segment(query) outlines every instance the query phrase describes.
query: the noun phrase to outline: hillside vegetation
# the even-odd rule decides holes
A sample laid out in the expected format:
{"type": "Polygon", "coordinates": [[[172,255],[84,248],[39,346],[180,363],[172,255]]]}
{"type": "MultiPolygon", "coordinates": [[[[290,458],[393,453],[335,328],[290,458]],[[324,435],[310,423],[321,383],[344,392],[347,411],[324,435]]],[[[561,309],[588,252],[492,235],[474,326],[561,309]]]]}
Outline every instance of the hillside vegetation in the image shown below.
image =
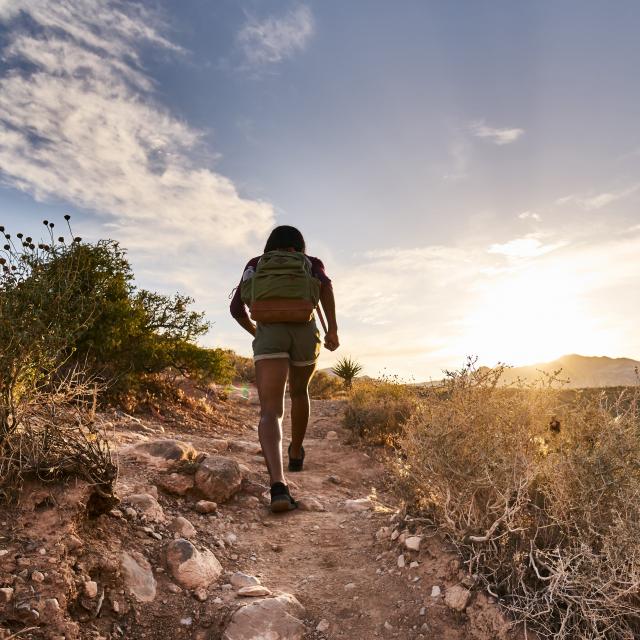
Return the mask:
{"type": "Polygon", "coordinates": [[[640,636],[640,446],[639,397],[637,388],[620,389],[618,393],[566,392],[547,376],[535,384],[512,386],[501,384],[503,369],[476,369],[471,360],[463,369],[451,373],[440,387],[429,389],[370,381],[356,382],[346,413],[346,425],[375,443],[386,442],[395,445],[397,480],[413,513],[428,520],[453,543],[462,556],[470,579],[493,595],[517,618],[544,638],[572,639],[628,639],[640,636]]]}

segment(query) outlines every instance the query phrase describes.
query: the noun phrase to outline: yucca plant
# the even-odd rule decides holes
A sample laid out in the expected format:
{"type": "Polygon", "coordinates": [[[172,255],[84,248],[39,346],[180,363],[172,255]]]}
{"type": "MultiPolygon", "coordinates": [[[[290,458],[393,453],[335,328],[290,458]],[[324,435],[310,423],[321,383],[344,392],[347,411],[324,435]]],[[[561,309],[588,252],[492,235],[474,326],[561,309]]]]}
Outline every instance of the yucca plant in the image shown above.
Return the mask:
{"type": "Polygon", "coordinates": [[[362,371],[363,367],[356,361],[349,357],[343,357],[338,362],[335,367],[332,368],[332,372],[337,376],[342,379],[346,389],[350,389],[352,387],[353,379],[362,371]]]}

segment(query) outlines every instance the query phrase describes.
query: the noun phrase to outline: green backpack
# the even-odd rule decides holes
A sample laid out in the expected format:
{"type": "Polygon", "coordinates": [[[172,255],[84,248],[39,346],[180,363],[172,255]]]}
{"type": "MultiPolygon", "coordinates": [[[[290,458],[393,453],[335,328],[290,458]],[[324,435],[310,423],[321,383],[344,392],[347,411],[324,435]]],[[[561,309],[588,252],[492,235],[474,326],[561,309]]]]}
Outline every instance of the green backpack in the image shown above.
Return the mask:
{"type": "Polygon", "coordinates": [[[262,255],[253,275],[245,273],[241,287],[241,298],[249,307],[252,319],[258,322],[268,323],[283,322],[310,322],[320,297],[320,281],[313,276],[309,258],[301,252],[271,251],[262,255]]]}

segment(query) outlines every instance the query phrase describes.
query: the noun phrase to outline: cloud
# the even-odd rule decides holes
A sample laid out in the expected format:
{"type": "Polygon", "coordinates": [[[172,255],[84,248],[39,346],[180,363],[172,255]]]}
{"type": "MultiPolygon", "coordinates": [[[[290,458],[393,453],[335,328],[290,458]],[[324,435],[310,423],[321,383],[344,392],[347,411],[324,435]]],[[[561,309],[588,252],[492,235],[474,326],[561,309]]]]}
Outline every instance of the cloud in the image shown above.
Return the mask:
{"type": "Polygon", "coordinates": [[[531,219],[537,221],[541,221],[541,216],[537,213],[529,211],[524,211],[518,215],[518,218],[523,220],[527,219],[531,219]]]}
{"type": "Polygon", "coordinates": [[[29,3],[0,3],[0,18],[7,24],[9,36],[3,54],[5,71],[0,79],[0,170],[4,183],[33,195],[40,201],[60,200],[85,209],[96,211],[110,218],[114,234],[130,248],[153,251],[161,247],[174,254],[186,247],[204,252],[217,247],[237,247],[248,242],[255,234],[263,235],[273,222],[273,210],[269,204],[241,197],[232,181],[212,169],[213,155],[208,162],[192,158],[206,156],[201,133],[174,116],[154,98],[154,81],[144,70],[139,57],[140,47],[150,45],[175,54],[181,50],[162,35],[159,17],[138,4],[98,0],[79,0],[74,2],[34,0],[29,3]],[[28,14],[31,23],[27,26],[23,14],[28,14]]]}
{"type": "Polygon", "coordinates": [[[504,128],[502,129],[489,127],[482,121],[478,121],[471,124],[471,130],[476,137],[487,139],[495,144],[500,146],[512,143],[518,139],[525,133],[524,129],[518,128],[504,128]]]}
{"type": "Polygon", "coordinates": [[[573,194],[556,199],[556,204],[560,205],[571,204],[576,204],[586,210],[596,210],[604,207],[612,203],[627,197],[631,195],[640,189],[640,184],[636,184],[626,189],[614,192],[605,192],[588,196],[573,194]]]}
{"type": "Polygon", "coordinates": [[[560,242],[544,245],[538,238],[529,236],[530,237],[518,238],[514,239],[502,244],[492,244],[488,249],[488,253],[502,255],[511,258],[531,258],[543,255],[552,251],[565,245],[566,243],[560,242]]]}
{"type": "Polygon", "coordinates": [[[251,18],[247,22],[238,33],[237,41],[248,63],[253,66],[259,66],[281,62],[299,52],[305,48],[314,31],[314,24],[312,12],[307,6],[301,5],[278,17],[270,17],[261,21],[251,18]]]}

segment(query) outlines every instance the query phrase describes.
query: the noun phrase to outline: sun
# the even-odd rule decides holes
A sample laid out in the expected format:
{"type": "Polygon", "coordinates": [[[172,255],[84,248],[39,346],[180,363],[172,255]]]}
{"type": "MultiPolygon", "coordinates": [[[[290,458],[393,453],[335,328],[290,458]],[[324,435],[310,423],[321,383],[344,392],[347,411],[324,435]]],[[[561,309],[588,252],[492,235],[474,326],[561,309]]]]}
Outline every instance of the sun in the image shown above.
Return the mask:
{"type": "Polygon", "coordinates": [[[563,270],[561,264],[555,263],[547,266],[531,266],[492,278],[479,287],[477,302],[464,323],[467,329],[465,342],[473,353],[477,353],[485,365],[500,362],[516,366],[552,360],[568,353],[602,353],[607,351],[610,345],[609,334],[603,331],[599,324],[597,315],[584,298],[576,294],[582,289],[579,275],[569,270],[563,270]]]}

